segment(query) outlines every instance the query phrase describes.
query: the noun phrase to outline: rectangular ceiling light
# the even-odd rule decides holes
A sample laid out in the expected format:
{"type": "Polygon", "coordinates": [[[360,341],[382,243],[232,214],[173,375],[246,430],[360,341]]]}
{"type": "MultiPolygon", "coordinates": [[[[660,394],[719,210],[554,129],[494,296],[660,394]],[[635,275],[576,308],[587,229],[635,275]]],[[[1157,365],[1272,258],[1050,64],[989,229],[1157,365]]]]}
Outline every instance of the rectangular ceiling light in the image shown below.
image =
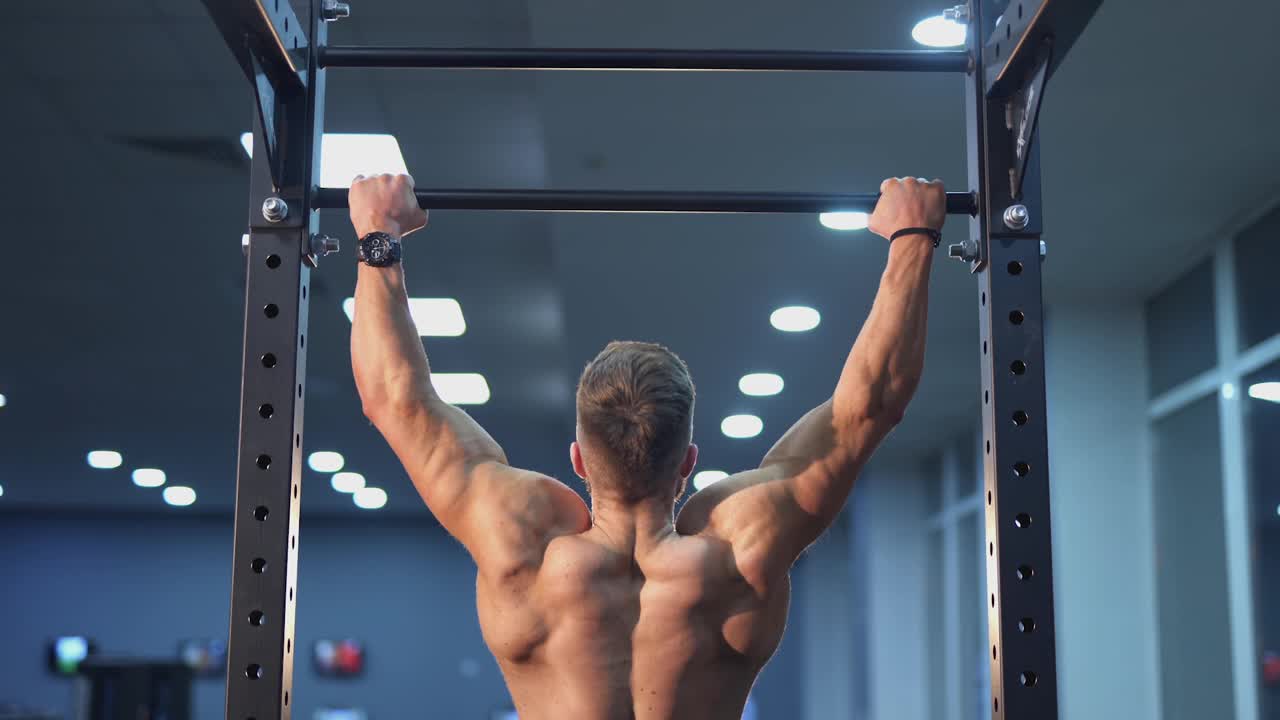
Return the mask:
{"type": "Polygon", "coordinates": [[[490,398],[490,390],[486,380],[482,375],[474,373],[433,373],[431,375],[433,385],[440,396],[445,402],[455,405],[476,405],[485,404],[490,398]]]}
{"type": "MultiPolygon", "coordinates": [[[[409,298],[410,313],[420,336],[427,337],[455,337],[463,335],[466,330],[466,324],[458,301],[452,298],[409,298]]],[[[343,302],[343,311],[352,322],[354,318],[355,306],[355,298],[346,298],[343,302]]]]}
{"type": "MultiPolygon", "coordinates": [[[[355,134],[325,133],[322,138],[320,183],[322,187],[337,188],[348,188],[356,175],[372,175],[384,173],[407,174],[407,167],[397,140],[394,136],[386,134],[355,134]]],[[[241,143],[248,156],[253,157],[253,135],[247,132],[241,135],[241,143]]]]}

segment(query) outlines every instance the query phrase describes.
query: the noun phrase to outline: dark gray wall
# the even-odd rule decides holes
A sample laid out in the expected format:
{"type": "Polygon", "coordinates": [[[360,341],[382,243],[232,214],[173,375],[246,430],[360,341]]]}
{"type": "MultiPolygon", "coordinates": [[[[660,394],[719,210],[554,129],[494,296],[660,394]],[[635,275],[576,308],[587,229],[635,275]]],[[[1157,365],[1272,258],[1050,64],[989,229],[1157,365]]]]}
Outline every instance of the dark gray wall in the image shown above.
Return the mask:
{"type": "MultiPolygon", "coordinates": [[[[0,700],[69,712],[70,681],[49,675],[44,668],[44,645],[55,634],[85,634],[97,640],[103,653],[153,657],[173,655],[180,637],[226,637],[232,528],[228,522],[206,518],[151,516],[39,516],[4,514],[0,520],[0,700]]],[[[368,709],[371,720],[433,718],[488,720],[489,711],[508,702],[500,671],[483,645],[474,607],[474,566],[458,544],[434,527],[421,524],[304,520],[300,541],[297,645],[307,654],[316,638],[355,637],[366,643],[368,664],[365,676],[351,680],[318,679],[306,654],[300,654],[295,671],[296,719],[309,720],[316,707],[354,705],[368,709]],[[479,672],[464,674],[461,666],[469,659],[479,672]]],[[[793,718],[802,663],[800,618],[793,615],[787,640],[756,686],[761,718],[793,718]]],[[[193,693],[197,720],[214,720],[223,716],[223,681],[219,679],[197,679],[193,693]]]]}

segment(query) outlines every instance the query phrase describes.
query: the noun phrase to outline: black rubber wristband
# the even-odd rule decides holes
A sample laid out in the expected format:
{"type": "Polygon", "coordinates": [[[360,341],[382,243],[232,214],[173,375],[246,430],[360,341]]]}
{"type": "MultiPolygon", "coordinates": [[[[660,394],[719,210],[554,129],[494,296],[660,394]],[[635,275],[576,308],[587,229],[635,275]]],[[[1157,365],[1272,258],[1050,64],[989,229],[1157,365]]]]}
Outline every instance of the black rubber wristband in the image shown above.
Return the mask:
{"type": "Polygon", "coordinates": [[[928,236],[931,240],[935,249],[939,247],[941,240],[941,232],[930,228],[917,227],[915,228],[908,228],[902,229],[892,234],[890,238],[890,243],[900,237],[919,234],[928,236]]]}

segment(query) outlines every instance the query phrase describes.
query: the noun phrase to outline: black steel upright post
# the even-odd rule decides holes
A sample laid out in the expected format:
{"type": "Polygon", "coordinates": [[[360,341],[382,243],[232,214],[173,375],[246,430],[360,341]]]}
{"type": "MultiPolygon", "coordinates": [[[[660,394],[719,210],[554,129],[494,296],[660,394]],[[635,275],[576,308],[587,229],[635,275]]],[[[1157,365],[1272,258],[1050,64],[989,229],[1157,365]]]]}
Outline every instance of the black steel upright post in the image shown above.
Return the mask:
{"type": "Polygon", "coordinates": [[[234,551],[226,697],[227,720],[286,720],[291,717],[304,395],[311,239],[318,223],[314,193],[318,183],[320,139],[323,131],[324,74],[315,61],[314,47],[326,38],[317,0],[295,18],[289,3],[258,1],[259,10],[271,21],[273,37],[288,27],[292,33],[284,50],[295,63],[297,79],[252,62],[258,111],[255,115],[250,200],[240,430],[234,524],[234,551]],[[295,26],[306,22],[305,37],[295,26]]]}
{"type": "MultiPolygon", "coordinates": [[[[1040,235],[1042,211],[1035,133],[1025,135],[1020,164],[1017,150],[1019,93],[987,95],[988,65],[1004,61],[989,42],[1000,11],[997,0],[971,0],[970,47],[977,63],[967,93],[969,180],[979,197],[978,212],[970,225],[979,250],[974,262],[979,288],[987,580],[991,684],[990,710],[993,718],[1054,720],[1058,717],[1046,414],[1040,235]]],[[[1024,90],[1033,78],[1029,75],[1016,89],[1024,90]]]]}

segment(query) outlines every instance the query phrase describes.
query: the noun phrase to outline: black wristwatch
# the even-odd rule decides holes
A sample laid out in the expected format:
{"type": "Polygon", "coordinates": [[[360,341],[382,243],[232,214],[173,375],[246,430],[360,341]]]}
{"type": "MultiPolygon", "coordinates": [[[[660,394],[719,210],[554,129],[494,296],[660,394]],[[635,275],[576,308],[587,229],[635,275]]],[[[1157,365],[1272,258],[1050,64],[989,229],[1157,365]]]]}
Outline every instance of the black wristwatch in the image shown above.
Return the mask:
{"type": "Polygon", "coordinates": [[[399,263],[401,259],[401,241],[385,232],[372,232],[359,240],[358,255],[358,260],[372,267],[387,267],[399,263]]]}

